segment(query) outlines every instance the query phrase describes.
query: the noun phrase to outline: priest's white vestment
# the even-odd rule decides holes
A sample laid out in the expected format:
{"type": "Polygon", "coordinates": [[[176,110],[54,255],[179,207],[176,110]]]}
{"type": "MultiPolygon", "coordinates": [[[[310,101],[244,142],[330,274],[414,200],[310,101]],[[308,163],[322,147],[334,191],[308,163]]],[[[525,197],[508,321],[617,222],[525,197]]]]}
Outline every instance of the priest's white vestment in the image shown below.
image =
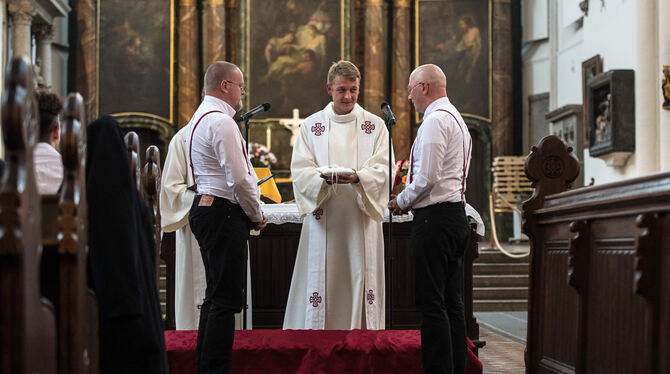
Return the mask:
{"type": "Polygon", "coordinates": [[[349,114],[336,115],[331,101],[323,110],[308,117],[301,126],[300,134],[294,146],[291,167],[296,203],[303,219],[300,241],[283,325],[283,329],[385,329],[385,287],[382,221],[388,200],[388,159],[389,155],[388,132],[382,119],[366,111],[357,104],[349,114]],[[353,184],[326,184],[316,169],[321,166],[336,166],[355,169],[361,182],[353,184]]]}
{"type": "MultiPolygon", "coordinates": [[[[194,184],[193,177],[188,159],[188,148],[187,139],[190,134],[191,127],[187,125],[175,134],[170,142],[162,174],[160,197],[161,225],[164,232],[175,232],[175,322],[177,330],[198,330],[200,307],[205,297],[206,281],[204,267],[198,243],[191,231],[188,221],[188,216],[196,192],[186,189],[194,184]]],[[[251,288],[249,263],[247,263],[247,278],[248,286],[247,301],[248,305],[247,316],[247,328],[251,328],[252,324],[251,311],[251,288]]],[[[236,316],[236,329],[243,329],[243,323],[240,312],[236,316]]]]}

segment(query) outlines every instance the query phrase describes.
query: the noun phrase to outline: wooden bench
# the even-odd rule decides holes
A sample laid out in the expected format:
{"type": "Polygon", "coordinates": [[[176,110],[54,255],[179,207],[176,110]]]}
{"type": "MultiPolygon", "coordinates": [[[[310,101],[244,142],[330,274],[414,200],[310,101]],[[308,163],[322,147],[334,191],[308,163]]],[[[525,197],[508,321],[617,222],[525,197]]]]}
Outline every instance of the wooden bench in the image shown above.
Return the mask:
{"type": "Polygon", "coordinates": [[[558,137],[548,136],[533,148],[525,163],[525,170],[535,189],[533,196],[523,204],[523,229],[531,241],[528,329],[526,352],[526,373],[670,373],[670,213],[670,173],[659,173],[602,185],[569,190],[570,183],[578,177],[579,164],[569,148],[558,137]]]}

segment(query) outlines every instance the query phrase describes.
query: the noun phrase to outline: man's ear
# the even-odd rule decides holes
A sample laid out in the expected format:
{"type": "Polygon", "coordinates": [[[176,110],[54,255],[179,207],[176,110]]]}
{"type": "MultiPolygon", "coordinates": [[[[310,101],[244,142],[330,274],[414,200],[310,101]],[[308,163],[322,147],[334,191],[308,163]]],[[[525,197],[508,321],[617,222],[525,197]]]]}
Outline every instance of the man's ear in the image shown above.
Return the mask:
{"type": "Polygon", "coordinates": [[[332,96],[332,88],[330,84],[326,84],[327,93],[332,96]]]}
{"type": "Polygon", "coordinates": [[[58,142],[59,141],[61,136],[60,132],[61,128],[60,122],[58,120],[57,125],[52,131],[51,136],[52,141],[58,142]]]}
{"type": "Polygon", "coordinates": [[[222,80],[220,83],[220,87],[221,91],[226,92],[227,92],[227,82],[226,80],[222,80]]]}

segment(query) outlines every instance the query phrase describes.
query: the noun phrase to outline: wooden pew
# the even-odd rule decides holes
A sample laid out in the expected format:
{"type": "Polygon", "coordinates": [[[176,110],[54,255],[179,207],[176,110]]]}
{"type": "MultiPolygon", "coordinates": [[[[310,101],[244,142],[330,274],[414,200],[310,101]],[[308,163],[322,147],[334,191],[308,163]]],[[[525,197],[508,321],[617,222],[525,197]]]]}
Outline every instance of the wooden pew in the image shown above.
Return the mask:
{"type": "Polygon", "coordinates": [[[130,131],[124,136],[124,140],[128,151],[130,167],[131,174],[133,178],[137,185],[138,190],[142,193],[143,189],[140,184],[141,184],[141,163],[139,155],[140,155],[140,145],[139,136],[134,131],[130,131]]]}
{"type": "Polygon", "coordinates": [[[82,121],[84,104],[81,95],[72,93],[66,98],[63,114],[64,120],[61,127],[61,148],[64,170],[64,177],[60,195],[41,195],[43,228],[42,233],[43,253],[41,267],[41,281],[42,295],[46,297],[54,304],[56,312],[58,343],[58,373],[98,373],[98,318],[97,303],[94,293],[88,288],[87,275],[87,212],[85,179],[86,141],[86,129],[82,121]]]}
{"type": "Polygon", "coordinates": [[[579,174],[579,164],[571,149],[555,136],[543,138],[526,159],[525,170],[535,189],[533,196],[523,204],[523,231],[529,236],[531,249],[528,324],[526,363],[527,373],[670,373],[670,235],[670,173],[659,173],[613,183],[568,190],[570,184],[579,174]]]}
{"type": "Polygon", "coordinates": [[[156,286],[160,293],[160,260],[161,226],[159,203],[161,173],[160,164],[160,151],[154,144],[146,148],[146,163],[141,172],[141,194],[144,200],[151,212],[152,224],[154,233],[155,251],[155,262],[156,286]]]}
{"type": "Polygon", "coordinates": [[[39,129],[37,114],[37,105],[33,92],[33,81],[30,63],[24,58],[14,58],[8,66],[2,102],[2,125],[6,165],[2,179],[2,187],[0,191],[0,306],[0,373],[56,373],[56,328],[53,306],[40,297],[39,282],[39,259],[41,232],[41,210],[34,177],[33,150],[39,129]]]}

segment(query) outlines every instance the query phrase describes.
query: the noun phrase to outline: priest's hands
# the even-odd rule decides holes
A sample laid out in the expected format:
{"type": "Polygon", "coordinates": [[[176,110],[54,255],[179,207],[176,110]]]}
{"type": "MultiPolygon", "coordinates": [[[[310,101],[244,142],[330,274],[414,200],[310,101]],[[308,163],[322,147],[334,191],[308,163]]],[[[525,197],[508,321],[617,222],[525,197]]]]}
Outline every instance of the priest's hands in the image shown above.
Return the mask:
{"type": "Polygon", "coordinates": [[[390,197],[391,199],[388,204],[388,208],[392,215],[402,215],[406,214],[409,210],[403,210],[398,206],[397,199],[397,195],[391,193],[390,197]]]}
{"type": "Polygon", "coordinates": [[[260,231],[266,227],[267,223],[267,218],[263,213],[262,217],[262,221],[260,222],[252,222],[252,229],[258,231],[260,231]]]}
{"type": "Polygon", "coordinates": [[[359,183],[360,180],[356,172],[352,173],[354,174],[346,175],[333,176],[321,174],[320,177],[324,179],[328,185],[335,183],[340,184],[352,184],[359,183]]]}

